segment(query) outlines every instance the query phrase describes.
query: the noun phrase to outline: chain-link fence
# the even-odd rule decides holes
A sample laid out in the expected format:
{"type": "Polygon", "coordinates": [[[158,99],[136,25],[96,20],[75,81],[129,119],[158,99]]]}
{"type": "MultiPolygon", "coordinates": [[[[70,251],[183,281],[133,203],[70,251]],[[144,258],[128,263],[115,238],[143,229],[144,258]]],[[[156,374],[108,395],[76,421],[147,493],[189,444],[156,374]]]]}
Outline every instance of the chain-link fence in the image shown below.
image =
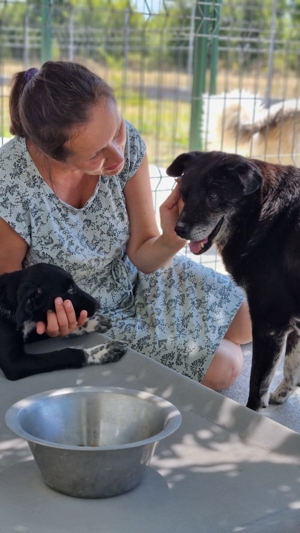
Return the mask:
{"type": "MultiPolygon", "coordinates": [[[[14,72],[33,66],[38,66],[48,59],[76,60],[97,72],[113,87],[123,116],[135,125],[146,141],[152,176],[154,200],[157,208],[174,184],[172,179],[165,177],[164,170],[178,154],[191,149],[221,149],[272,160],[298,163],[298,151],[300,163],[300,138],[298,130],[298,84],[300,65],[299,29],[300,23],[300,0],[222,0],[136,0],[89,0],[71,3],[61,0],[53,3],[47,0],[41,2],[2,0],[0,4],[0,138],[7,139],[9,135],[8,97],[10,80],[14,72]]],[[[211,253],[203,259],[219,269],[218,258],[211,253]]]]}
{"type": "Polygon", "coordinates": [[[95,2],[95,7],[45,4],[9,1],[0,2],[1,40],[1,70],[3,110],[0,135],[5,136],[9,135],[9,124],[6,101],[9,80],[14,71],[38,65],[48,59],[76,60],[96,71],[113,86],[122,114],[139,129],[147,144],[150,163],[166,167],[177,154],[189,147],[190,95],[193,47],[191,9],[183,2],[138,2],[139,7],[134,8],[134,2],[116,0],[95,2]]]}
{"type": "Polygon", "coordinates": [[[220,149],[230,152],[235,152],[276,163],[300,165],[300,99],[299,84],[300,62],[299,32],[300,26],[300,3],[296,0],[289,1],[273,0],[264,2],[246,1],[225,1],[222,6],[220,19],[219,34],[207,38],[218,40],[218,72],[214,91],[209,90],[209,68],[206,72],[206,90],[203,96],[202,145],[204,149],[220,149]]]}

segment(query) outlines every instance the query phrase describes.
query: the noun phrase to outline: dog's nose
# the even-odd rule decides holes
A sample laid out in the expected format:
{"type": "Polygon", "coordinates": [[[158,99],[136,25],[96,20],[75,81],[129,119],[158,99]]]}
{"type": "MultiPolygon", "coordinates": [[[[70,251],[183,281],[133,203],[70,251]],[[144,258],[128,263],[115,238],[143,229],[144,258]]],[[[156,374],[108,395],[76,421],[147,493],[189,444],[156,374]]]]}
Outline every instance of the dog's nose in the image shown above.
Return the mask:
{"type": "Polygon", "coordinates": [[[187,239],[190,233],[191,229],[191,228],[189,225],[181,223],[178,223],[175,227],[175,231],[179,237],[184,238],[182,239],[187,239]]]}

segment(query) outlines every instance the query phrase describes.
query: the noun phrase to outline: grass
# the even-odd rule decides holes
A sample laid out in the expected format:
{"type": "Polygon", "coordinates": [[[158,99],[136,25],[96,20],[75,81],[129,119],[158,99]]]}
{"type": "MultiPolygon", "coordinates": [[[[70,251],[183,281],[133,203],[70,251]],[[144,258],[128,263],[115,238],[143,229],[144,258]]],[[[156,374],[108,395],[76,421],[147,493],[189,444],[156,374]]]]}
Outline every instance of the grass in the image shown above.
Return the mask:
{"type": "Polygon", "coordinates": [[[123,116],[138,129],[146,143],[149,161],[162,166],[170,164],[171,160],[179,154],[188,149],[189,141],[189,127],[190,105],[186,102],[177,103],[171,100],[156,100],[144,97],[140,102],[132,102],[130,99],[120,103],[120,108],[123,116]]]}

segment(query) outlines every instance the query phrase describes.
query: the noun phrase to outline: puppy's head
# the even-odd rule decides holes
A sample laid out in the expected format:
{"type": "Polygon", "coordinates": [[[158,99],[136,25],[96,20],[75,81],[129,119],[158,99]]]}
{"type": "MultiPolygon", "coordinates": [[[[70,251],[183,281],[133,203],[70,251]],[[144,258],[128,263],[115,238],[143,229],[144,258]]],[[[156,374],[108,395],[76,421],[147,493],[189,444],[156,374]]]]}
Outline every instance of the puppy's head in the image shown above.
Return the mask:
{"type": "Polygon", "coordinates": [[[72,302],[77,318],[82,310],[86,310],[89,316],[93,315],[99,307],[98,302],[91,296],[77,286],[74,281],[71,275],[61,268],[54,265],[40,263],[22,270],[17,291],[17,304],[16,317],[17,327],[20,328],[24,322],[29,320],[34,322],[39,321],[46,322],[47,314],[48,310],[55,310],[54,301],[56,297],[60,297],[64,300],[68,299],[72,302]]]}
{"type": "Polygon", "coordinates": [[[180,191],[184,206],[176,225],[175,230],[180,237],[190,241],[190,248],[193,253],[200,254],[208,250],[213,243],[218,241],[229,218],[236,209],[240,208],[245,197],[254,193],[258,190],[262,183],[262,177],[257,166],[250,160],[236,154],[229,154],[222,152],[190,152],[179,155],[168,168],[166,173],[170,176],[180,177],[180,191]]]}

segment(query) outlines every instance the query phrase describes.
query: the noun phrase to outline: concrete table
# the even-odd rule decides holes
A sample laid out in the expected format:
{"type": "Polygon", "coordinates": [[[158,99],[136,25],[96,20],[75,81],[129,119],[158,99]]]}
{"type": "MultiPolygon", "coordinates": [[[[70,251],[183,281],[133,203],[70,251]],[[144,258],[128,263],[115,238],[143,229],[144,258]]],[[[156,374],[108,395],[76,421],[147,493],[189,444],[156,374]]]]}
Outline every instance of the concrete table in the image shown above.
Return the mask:
{"type": "MultiPolygon", "coordinates": [[[[300,533],[300,435],[190,380],[136,352],[130,350],[119,363],[76,370],[66,370],[34,376],[11,383],[0,374],[0,533],[186,533],[300,533]],[[78,385],[119,386],[148,391],[169,400],[180,409],[183,419],[181,427],[171,437],[160,443],[141,483],[135,490],[111,499],[82,500],[62,495],[48,488],[43,482],[26,442],[18,438],[6,427],[4,419],[6,411],[12,404],[23,398],[43,391],[78,385]]],[[[72,344],[92,346],[108,338],[95,333],[75,340],[72,344]]],[[[70,340],[62,339],[37,343],[45,350],[70,344],[70,340]]],[[[35,352],[37,345],[28,348],[35,352]]]]}

